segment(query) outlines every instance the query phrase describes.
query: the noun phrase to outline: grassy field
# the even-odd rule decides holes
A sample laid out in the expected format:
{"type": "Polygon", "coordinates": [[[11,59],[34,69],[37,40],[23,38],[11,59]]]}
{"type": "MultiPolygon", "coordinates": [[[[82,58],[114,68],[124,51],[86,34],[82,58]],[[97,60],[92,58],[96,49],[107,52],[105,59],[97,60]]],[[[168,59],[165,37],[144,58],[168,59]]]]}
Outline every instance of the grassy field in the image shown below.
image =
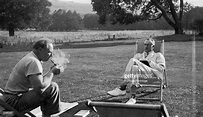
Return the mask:
{"type": "MultiPolygon", "coordinates": [[[[103,44],[99,47],[95,47],[95,42],[85,46],[79,45],[75,46],[75,48],[68,47],[68,45],[62,46],[57,46],[62,50],[68,55],[70,55],[70,62],[64,72],[58,76],[56,76],[54,80],[59,84],[61,92],[62,100],[71,102],[74,101],[78,101],[90,98],[91,99],[97,97],[101,95],[106,95],[106,92],[113,89],[118,86],[121,81],[120,76],[121,76],[129,59],[133,56],[134,52],[134,46],[133,44],[135,40],[128,42],[130,43],[126,43],[118,41],[102,43],[96,43],[96,45],[103,44]]],[[[199,117],[203,116],[202,110],[203,108],[203,97],[202,99],[203,91],[203,78],[202,80],[203,72],[203,51],[203,41],[196,41],[195,45],[193,41],[182,42],[178,42],[170,41],[165,43],[165,54],[167,70],[168,80],[169,85],[168,88],[164,89],[163,100],[169,112],[172,117],[176,115],[180,117],[199,117]]],[[[13,67],[23,55],[29,52],[27,51],[20,52],[0,52],[0,86],[4,87],[7,80],[10,72],[13,67]]],[[[50,62],[44,65],[46,71],[50,65],[50,62]]],[[[165,40],[169,39],[169,37],[164,37],[165,40]]],[[[180,37],[172,37],[178,39],[182,37],[180,37]]],[[[145,38],[141,38],[138,40],[142,40],[145,38]]]]}
{"type": "Polygon", "coordinates": [[[142,30],[132,31],[128,30],[124,31],[92,31],[80,30],[82,31],[74,32],[35,32],[29,31],[31,32],[20,31],[16,31],[14,37],[8,37],[8,31],[0,31],[0,41],[4,40],[8,40],[9,42],[26,41],[34,41],[42,37],[47,37],[57,41],[72,42],[79,42],[88,41],[103,40],[109,38],[113,38],[113,36],[114,34],[116,38],[122,38],[131,39],[131,38],[135,39],[140,39],[145,38],[151,36],[158,36],[169,35],[174,33],[174,31],[168,30],[164,31],[156,30],[142,30]]]}

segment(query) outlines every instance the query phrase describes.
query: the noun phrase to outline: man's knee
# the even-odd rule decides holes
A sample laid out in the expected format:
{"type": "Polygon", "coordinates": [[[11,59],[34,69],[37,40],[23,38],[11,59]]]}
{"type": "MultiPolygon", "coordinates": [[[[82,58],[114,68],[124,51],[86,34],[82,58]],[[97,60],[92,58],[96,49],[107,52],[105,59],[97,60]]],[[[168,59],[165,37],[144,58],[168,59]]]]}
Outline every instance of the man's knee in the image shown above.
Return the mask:
{"type": "Polygon", "coordinates": [[[56,91],[59,91],[59,87],[57,83],[56,82],[52,82],[50,85],[51,88],[56,91]]]}
{"type": "Polygon", "coordinates": [[[134,74],[138,74],[140,70],[141,69],[137,66],[139,65],[133,65],[132,68],[132,73],[134,74]]]}
{"type": "Polygon", "coordinates": [[[49,86],[45,91],[45,93],[54,93],[59,92],[59,87],[57,83],[56,82],[52,82],[49,86]]]}

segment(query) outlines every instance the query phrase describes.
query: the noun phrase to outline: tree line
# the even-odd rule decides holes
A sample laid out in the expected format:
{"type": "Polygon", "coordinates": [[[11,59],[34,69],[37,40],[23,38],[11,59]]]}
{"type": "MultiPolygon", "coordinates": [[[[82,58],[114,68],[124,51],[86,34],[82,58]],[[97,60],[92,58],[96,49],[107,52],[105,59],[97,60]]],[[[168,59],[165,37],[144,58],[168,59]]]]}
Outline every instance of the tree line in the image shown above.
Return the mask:
{"type": "Polygon", "coordinates": [[[40,31],[70,31],[85,30],[83,29],[90,30],[165,30],[172,29],[165,21],[164,19],[160,19],[156,21],[143,21],[131,24],[126,25],[118,24],[112,24],[109,22],[108,22],[104,25],[103,25],[98,22],[99,20],[99,16],[96,14],[86,14],[82,17],[80,14],[75,11],[69,11],[71,10],[65,11],[67,10],[58,9],[60,10],[55,10],[54,12],[44,19],[48,19],[42,22],[37,20],[37,21],[33,23],[34,24],[30,26],[29,29],[34,29],[40,31]]]}
{"type": "MultiPolygon", "coordinates": [[[[80,14],[75,11],[67,11],[60,9],[59,9],[50,14],[50,17],[48,21],[50,23],[42,23],[40,26],[36,27],[32,27],[40,31],[70,31],[85,30],[83,29],[90,30],[172,30],[173,28],[166,22],[164,18],[162,18],[155,20],[146,20],[137,22],[130,24],[122,24],[116,23],[118,24],[112,24],[108,21],[103,25],[98,22],[99,20],[99,15],[95,14],[85,14],[82,18],[80,14]]],[[[183,29],[186,30],[196,29],[199,33],[203,31],[203,16],[200,14],[203,14],[203,8],[199,7],[195,7],[183,15],[183,21],[182,19],[183,29]]]]}
{"type": "Polygon", "coordinates": [[[31,27],[33,28],[40,31],[68,31],[79,30],[83,28],[83,20],[79,13],[78,13],[75,11],[73,11],[73,12],[69,10],[70,11],[64,11],[66,10],[58,9],[60,10],[56,10],[51,14],[50,14],[48,19],[50,19],[45,22],[47,23],[40,23],[42,24],[37,26],[35,25],[37,27],[31,27]]]}
{"type": "MultiPolygon", "coordinates": [[[[49,18],[44,18],[49,20],[47,20],[42,22],[36,22],[29,28],[35,29],[39,31],[70,31],[85,30],[83,29],[90,30],[172,30],[173,28],[162,18],[158,19],[154,21],[148,20],[137,22],[131,24],[125,25],[127,24],[122,24],[116,23],[118,24],[111,24],[108,20],[105,25],[103,25],[98,22],[99,20],[99,15],[95,14],[86,14],[82,17],[80,14],[75,11],[59,9],[60,10],[55,10],[51,15],[50,13],[49,18]],[[38,24],[40,25],[35,25],[38,24]]],[[[184,13],[182,24],[183,22],[183,27],[185,30],[196,29],[200,31],[203,29],[203,28],[199,28],[202,26],[203,18],[201,14],[203,13],[203,8],[199,7],[197,7],[192,9],[185,14],[184,13]]]]}

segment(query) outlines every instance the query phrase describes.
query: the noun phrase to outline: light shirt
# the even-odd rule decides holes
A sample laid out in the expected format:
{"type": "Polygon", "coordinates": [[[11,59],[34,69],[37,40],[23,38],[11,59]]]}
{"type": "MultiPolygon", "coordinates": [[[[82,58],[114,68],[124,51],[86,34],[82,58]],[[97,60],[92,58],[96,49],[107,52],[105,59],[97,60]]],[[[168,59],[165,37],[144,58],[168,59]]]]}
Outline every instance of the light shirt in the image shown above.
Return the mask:
{"type": "Polygon", "coordinates": [[[150,67],[159,71],[159,72],[163,72],[163,71],[165,68],[165,59],[164,57],[160,52],[156,53],[154,51],[150,51],[148,55],[147,54],[146,52],[141,53],[137,53],[133,58],[140,60],[144,60],[151,61],[150,63],[150,67]]]}
{"type": "Polygon", "coordinates": [[[5,91],[9,93],[16,94],[17,94],[29,91],[30,88],[32,88],[32,86],[30,82],[29,77],[31,75],[38,74],[42,74],[43,76],[43,71],[42,64],[38,59],[36,55],[32,52],[30,52],[19,61],[14,67],[10,75],[7,83],[5,87],[5,91]]]}

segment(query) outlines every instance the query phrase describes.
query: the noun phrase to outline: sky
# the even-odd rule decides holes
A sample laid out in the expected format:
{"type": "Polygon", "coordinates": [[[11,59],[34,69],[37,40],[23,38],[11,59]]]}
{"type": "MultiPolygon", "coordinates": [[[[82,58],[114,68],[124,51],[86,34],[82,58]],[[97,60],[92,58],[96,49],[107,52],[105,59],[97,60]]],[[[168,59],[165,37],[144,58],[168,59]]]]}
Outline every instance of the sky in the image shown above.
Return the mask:
{"type": "Polygon", "coordinates": [[[186,1],[189,3],[194,4],[192,5],[203,7],[203,0],[183,0],[186,1]]]}
{"type": "Polygon", "coordinates": [[[92,0],[59,0],[62,1],[71,1],[79,3],[89,3],[90,5],[91,1],[92,0]]]}
{"type": "MultiPolygon", "coordinates": [[[[184,2],[188,1],[187,2],[192,4],[196,6],[200,6],[203,7],[203,0],[184,0],[184,2]]],[[[60,0],[63,1],[73,1],[79,3],[91,3],[91,0],[60,0]]]]}

